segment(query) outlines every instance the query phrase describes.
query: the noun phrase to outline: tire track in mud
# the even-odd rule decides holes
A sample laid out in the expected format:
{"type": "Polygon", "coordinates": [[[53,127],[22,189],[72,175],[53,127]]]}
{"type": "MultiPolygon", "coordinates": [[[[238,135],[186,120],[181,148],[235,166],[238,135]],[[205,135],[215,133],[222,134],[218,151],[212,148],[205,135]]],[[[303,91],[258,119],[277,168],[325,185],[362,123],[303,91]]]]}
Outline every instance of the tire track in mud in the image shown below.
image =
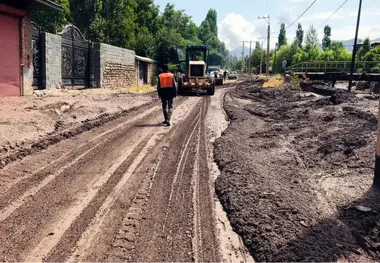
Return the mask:
{"type": "Polygon", "coordinates": [[[54,238],[47,237],[43,240],[40,243],[32,253],[32,257],[25,260],[28,261],[46,261],[53,262],[64,261],[70,255],[71,249],[79,239],[83,230],[87,228],[95,215],[105,201],[109,194],[123,178],[126,173],[124,172],[130,167],[141,152],[147,143],[151,134],[147,134],[144,138],[133,150],[130,154],[128,153],[113,164],[111,168],[107,171],[103,177],[92,184],[92,188],[78,204],[72,207],[64,213],[67,218],[63,218],[61,222],[58,223],[59,227],[54,232],[54,238]]]}
{"type": "MultiPolygon", "coordinates": [[[[124,146],[121,138],[131,136],[139,133],[131,129],[138,124],[140,119],[146,115],[142,115],[132,124],[106,139],[98,136],[101,141],[80,155],[52,177],[52,173],[56,167],[47,167],[51,169],[42,169],[45,173],[40,172],[27,176],[23,184],[34,186],[27,193],[20,191],[19,195],[12,196],[18,185],[5,192],[8,198],[1,199],[4,201],[0,215],[3,221],[0,227],[0,232],[4,231],[0,238],[2,245],[0,249],[0,258],[6,259],[21,260],[23,254],[27,255],[28,251],[37,245],[39,237],[41,239],[43,235],[53,235],[53,233],[46,233],[42,234],[37,231],[42,226],[48,227],[48,221],[56,220],[57,206],[63,210],[75,202],[75,197],[82,198],[79,194],[76,196],[76,192],[80,192],[82,189],[74,183],[74,190],[70,189],[71,192],[65,192],[66,196],[59,193],[53,198],[48,198],[48,192],[61,187],[65,190],[66,187],[70,188],[66,181],[81,183],[79,185],[93,184],[97,181],[91,181],[92,172],[80,174],[77,174],[80,169],[76,169],[70,166],[74,165],[78,168],[86,164],[86,160],[99,158],[92,150],[100,146],[97,151],[104,150],[105,145],[114,143],[124,146]],[[26,223],[22,226],[22,230],[14,228],[18,225],[11,222],[16,222],[21,223],[26,223]],[[20,237],[16,233],[25,233],[28,232],[34,232],[32,236],[23,235],[20,237]],[[29,222],[23,220],[25,215],[30,215],[29,222]],[[48,182],[42,181],[48,177],[48,182]],[[82,177],[73,179],[73,176],[82,177]],[[34,220],[37,224],[31,224],[34,220]],[[56,197],[59,195],[62,199],[56,197]],[[17,235],[20,240],[17,241],[17,235]],[[20,199],[19,196],[25,197],[20,199]],[[117,143],[118,139],[121,143],[117,143]]],[[[122,124],[114,129],[118,129],[126,125],[122,124]]],[[[155,109],[153,109],[149,116],[154,115],[155,109]]],[[[103,175],[95,173],[98,178],[103,175]]],[[[140,123],[148,121],[144,119],[140,123]]],[[[70,157],[79,151],[75,151],[70,157]]],[[[104,168],[108,164],[103,163],[104,168]]]]}
{"type": "MultiPolygon", "coordinates": [[[[0,194],[0,197],[9,197],[9,201],[0,201],[0,248],[0,260],[7,261],[153,261],[220,261],[219,248],[215,231],[213,206],[208,161],[205,120],[211,98],[180,99],[178,104],[186,104],[178,115],[178,123],[169,129],[157,128],[158,110],[152,108],[150,113],[139,116],[128,124],[115,121],[96,131],[91,131],[67,142],[75,145],[74,141],[81,142],[78,147],[55,162],[46,165],[38,171],[17,179],[3,188],[7,190],[0,194]],[[21,189],[20,193],[16,192],[17,187],[21,189]]],[[[47,155],[56,149],[47,149],[42,155],[47,155]]],[[[55,146],[65,149],[64,144],[55,146]]],[[[13,166],[9,166],[7,172],[11,171],[13,166]]]]}
{"type": "MultiPolygon", "coordinates": [[[[164,219],[167,211],[167,207],[156,199],[156,193],[161,194],[166,194],[168,202],[170,198],[171,186],[164,189],[158,186],[166,180],[163,177],[173,176],[172,181],[174,184],[174,178],[176,173],[177,180],[181,180],[182,162],[178,163],[179,159],[185,160],[188,153],[187,144],[190,139],[190,135],[182,133],[191,125],[192,126],[199,121],[194,115],[194,110],[187,119],[182,122],[170,136],[171,137],[156,148],[164,150],[162,152],[156,151],[151,154],[155,156],[157,164],[154,169],[154,173],[151,176],[149,187],[143,186],[140,190],[140,194],[136,195],[136,199],[127,216],[124,220],[118,235],[113,244],[114,249],[110,252],[107,261],[122,261],[126,260],[131,261],[139,260],[141,256],[139,252],[142,248],[145,253],[148,249],[139,247],[141,243],[145,248],[145,242],[141,240],[146,237],[151,240],[157,238],[153,233],[165,233],[163,229],[165,228],[164,219]],[[150,204],[152,200],[157,201],[157,209],[160,209],[161,220],[159,224],[154,224],[156,231],[152,229],[147,229],[143,224],[150,219],[150,215],[151,209],[150,204]],[[171,172],[168,171],[163,174],[163,167],[171,167],[171,172]],[[173,154],[173,143],[176,144],[181,141],[173,154]],[[135,212],[132,211],[140,211],[140,214],[132,216],[135,212]],[[177,140],[185,135],[185,139],[177,140]],[[176,158],[172,158],[174,154],[176,158]]],[[[158,256],[152,250],[150,256],[154,261],[158,256]]],[[[144,261],[149,259],[143,256],[144,261]]],[[[155,212],[153,216],[159,216],[155,212]]],[[[175,198],[173,193],[171,198],[175,198]]],[[[154,248],[157,245],[152,244],[154,248]]]]}
{"type": "MultiPolygon", "coordinates": [[[[49,235],[53,236],[57,233],[51,232],[57,223],[69,213],[73,216],[80,211],[76,211],[75,206],[82,198],[85,206],[90,200],[86,199],[88,192],[94,192],[101,196],[106,195],[110,188],[112,189],[113,184],[134,159],[141,149],[137,148],[132,153],[130,157],[119,167],[115,171],[103,188],[101,183],[96,184],[98,180],[102,180],[112,164],[112,160],[119,157],[120,148],[131,147],[133,148],[133,142],[123,142],[125,137],[121,137],[103,146],[103,152],[91,152],[87,154],[85,159],[81,159],[72,166],[68,168],[52,181],[41,191],[32,196],[22,205],[3,221],[0,227],[0,242],[2,245],[0,248],[0,255],[4,254],[16,256],[11,260],[23,260],[17,256],[28,252],[31,248],[35,247],[44,236],[49,235]],[[20,222],[25,229],[21,235],[12,235],[16,230],[20,222]],[[116,149],[113,143],[121,147],[116,149]],[[7,235],[8,231],[11,235],[7,235]]],[[[85,208],[92,209],[92,205],[85,208]]],[[[126,135],[132,135],[127,132],[126,135]]],[[[67,220],[72,220],[75,218],[71,218],[67,220]]]]}
{"type": "Polygon", "coordinates": [[[215,236],[211,197],[209,192],[210,180],[208,172],[206,147],[205,142],[205,119],[209,99],[204,98],[195,108],[191,114],[172,135],[162,156],[154,169],[154,179],[149,181],[151,186],[141,188],[145,194],[137,207],[132,206],[120,229],[119,233],[113,244],[114,247],[106,261],[193,261],[197,259],[207,261],[219,261],[218,246],[215,236]],[[208,205],[201,204],[208,201],[208,205]],[[204,193],[207,197],[201,197],[204,193]],[[199,184],[205,183],[204,187],[199,184]]]}
{"type": "MultiPolygon", "coordinates": [[[[21,178],[15,178],[12,182],[8,182],[8,184],[2,184],[0,189],[4,189],[0,193],[0,209],[1,209],[15,201],[20,203],[20,197],[24,200],[34,194],[37,189],[27,189],[32,186],[41,188],[56,177],[52,175],[58,175],[60,172],[69,167],[88,154],[108,142],[113,140],[129,130],[144,117],[148,117],[151,115],[156,113],[159,109],[157,106],[134,118],[132,117],[129,121],[123,122],[101,133],[96,135],[92,138],[83,142],[74,149],[56,159],[29,175],[22,176],[21,178]],[[42,186],[34,186],[39,183],[42,186]],[[30,194],[25,191],[29,190],[30,194]],[[49,178],[45,177],[49,174],[49,178]]],[[[8,173],[11,174],[11,172],[4,171],[0,171],[1,178],[6,178],[8,173]]],[[[1,215],[3,211],[0,211],[1,215]]]]}
{"type": "Polygon", "coordinates": [[[80,124],[76,126],[67,129],[58,133],[53,133],[49,134],[44,138],[29,145],[29,147],[25,147],[16,150],[10,153],[0,155],[0,169],[15,161],[20,160],[30,155],[35,154],[45,149],[50,146],[83,133],[110,122],[114,120],[128,115],[133,112],[142,112],[147,109],[148,109],[155,104],[150,102],[139,106],[113,114],[103,114],[93,119],[88,119],[84,121],[80,124]]]}

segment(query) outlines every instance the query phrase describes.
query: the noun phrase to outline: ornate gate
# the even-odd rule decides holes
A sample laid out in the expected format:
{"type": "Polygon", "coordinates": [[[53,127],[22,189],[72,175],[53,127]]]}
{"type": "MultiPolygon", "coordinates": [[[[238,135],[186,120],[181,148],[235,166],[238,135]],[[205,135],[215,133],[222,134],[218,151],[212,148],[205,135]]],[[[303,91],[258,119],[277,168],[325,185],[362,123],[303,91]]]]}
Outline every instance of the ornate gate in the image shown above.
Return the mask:
{"type": "Polygon", "coordinates": [[[69,25],[61,32],[62,40],[62,78],[64,86],[89,86],[89,43],[83,36],[79,29],[73,25],[69,25]]]}
{"type": "Polygon", "coordinates": [[[32,22],[32,38],[33,58],[33,87],[36,89],[41,89],[42,87],[42,58],[41,33],[41,27],[36,24],[36,23],[32,22]]]}

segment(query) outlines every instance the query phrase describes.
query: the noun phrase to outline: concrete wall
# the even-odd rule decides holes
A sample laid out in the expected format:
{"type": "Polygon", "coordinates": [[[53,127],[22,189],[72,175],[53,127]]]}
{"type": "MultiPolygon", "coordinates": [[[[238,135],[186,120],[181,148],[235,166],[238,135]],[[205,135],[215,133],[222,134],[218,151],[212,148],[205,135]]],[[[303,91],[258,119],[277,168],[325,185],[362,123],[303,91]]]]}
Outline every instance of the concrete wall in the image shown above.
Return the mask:
{"type": "MultiPolygon", "coordinates": [[[[138,84],[138,68],[134,51],[113,46],[101,43],[93,43],[91,46],[89,61],[90,65],[90,87],[110,89],[126,88],[138,84]]],[[[61,61],[62,59],[61,40],[61,36],[44,32],[41,37],[42,47],[42,62],[44,65],[42,73],[43,84],[43,88],[50,89],[58,89],[62,87],[61,61]]],[[[156,76],[156,68],[155,64],[144,62],[140,63],[148,63],[148,84],[153,84],[156,76]]],[[[33,81],[33,74],[31,74],[31,81],[33,81]]]]}
{"type": "Polygon", "coordinates": [[[42,61],[45,65],[43,68],[43,87],[47,89],[60,89],[62,85],[61,64],[61,60],[62,56],[61,51],[61,37],[58,35],[47,33],[46,32],[42,34],[41,42],[42,40],[42,53],[43,51],[42,61]]]}
{"type": "Polygon", "coordinates": [[[134,51],[121,48],[101,43],[96,43],[93,50],[94,58],[93,70],[95,87],[110,89],[122,88],[126,88],[136,84],[135,77],[135,53],[134,51]]]}

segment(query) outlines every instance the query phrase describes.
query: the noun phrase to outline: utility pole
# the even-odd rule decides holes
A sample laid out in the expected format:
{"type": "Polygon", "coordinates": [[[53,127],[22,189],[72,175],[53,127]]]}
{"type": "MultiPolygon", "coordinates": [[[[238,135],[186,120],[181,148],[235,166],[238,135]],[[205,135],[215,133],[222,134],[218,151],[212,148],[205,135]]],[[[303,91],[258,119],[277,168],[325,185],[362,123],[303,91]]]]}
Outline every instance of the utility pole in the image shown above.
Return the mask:
{"type": "Polygon", "coordinates": [[[251,54],[252,50],[252,41],[248,41],[250,42],[249,57],[249,73],[251,73],[251,67],[252,69],[251,64],[251,56],[252,52],[251,54]]]}
{"type": "MultiPolygon", "coordinates": [[[[260,59],[260,69],[259,73],[261,76],[262,72],[262,69],[263,55],[262,56],[263,52],[262,53],[263,49],[263,46],[264,44],[262,40],[261,44],[261,48],[260,59]]],[[[260,38],[258,39],[262,39],[264,38],[260,38]]]]}
{"type": "Polygon", "coordinates": [[[360,21],[361,14],[362,0],[359,0],[359,6],[357,20],[356,30],[354,44],[353,49],[351,66],[350,73],[349,83],[348,87],[348,91],[351,92],[352,87],[353,73],[354,73],[355,61],[357,50],[358,33],[359,29],[360,21]]]}
{"type": "Polygon", "coordinates": [[[268,15],[266,16],[258,17],[258,19],[264,19],[268,24],[267,41],[267,51],[266,68],[266,73],[267,77],[269,74],[269,70],[270,56],[270,16],[268,15]]]}

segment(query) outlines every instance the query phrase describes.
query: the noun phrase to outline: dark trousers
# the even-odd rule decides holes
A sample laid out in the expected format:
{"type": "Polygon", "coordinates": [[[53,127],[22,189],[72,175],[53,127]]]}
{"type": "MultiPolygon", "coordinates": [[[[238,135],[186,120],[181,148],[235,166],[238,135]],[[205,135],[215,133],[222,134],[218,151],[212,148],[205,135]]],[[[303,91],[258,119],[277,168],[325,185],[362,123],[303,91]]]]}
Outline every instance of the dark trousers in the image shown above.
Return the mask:
{"type": "Polygon", "coordinates": [[[170,121],[173,109],[173,101],[174,97],[172,96],[162,96],[161,99],[162,103],[162,107],[165,120],[166,121],[170,121]]]}

